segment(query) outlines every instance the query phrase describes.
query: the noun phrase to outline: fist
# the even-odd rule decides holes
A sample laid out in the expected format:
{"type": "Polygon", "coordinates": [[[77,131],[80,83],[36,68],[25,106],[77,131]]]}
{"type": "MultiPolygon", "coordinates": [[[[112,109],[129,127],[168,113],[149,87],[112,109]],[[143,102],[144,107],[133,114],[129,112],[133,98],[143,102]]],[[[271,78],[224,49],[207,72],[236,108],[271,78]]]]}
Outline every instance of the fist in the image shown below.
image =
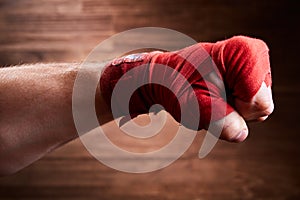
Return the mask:
{"type": "MultiPolygon", "coordinates": [[[[268,48],[263,41],[247,37],[239,36],[215,43],[201,43],[173,52],[156,52],[136,54],[115,59],[105,69],[101,77],[100,83],[102,95],[110,106],[113,91],[117,81],[125,88],[131,88],[147,82],[136,90],[131,97],[129,107],[131,118],[140,114],[147,113],[152,105],[159,104],[174,117],[176,121],[189,128],[198,130],[207,128],[210,124],[222,130],[221,138],[230,141],[239,142],[244,140],[248,134],[248,129],[245,121],[263,121],[271,114],[274,108],[271,91],[271,78],[268,48]]],[[[128,105],[122,105],[122,90],[117,98],[118,116],[127,115],[128,105]]]]}

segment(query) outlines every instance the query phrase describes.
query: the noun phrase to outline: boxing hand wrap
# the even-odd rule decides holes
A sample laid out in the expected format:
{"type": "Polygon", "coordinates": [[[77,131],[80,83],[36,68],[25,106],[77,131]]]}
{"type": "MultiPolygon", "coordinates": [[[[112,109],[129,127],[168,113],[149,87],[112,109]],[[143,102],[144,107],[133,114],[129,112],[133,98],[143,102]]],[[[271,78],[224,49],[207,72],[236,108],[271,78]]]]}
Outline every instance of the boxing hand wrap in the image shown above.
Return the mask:
{"type": "Polygon", "coordinates": [[[216,43],[199,43],[175,52],[156,52],[135,54],[116,59],[108,64],[101,76],[100,83],[101,93],[106,102],[111,106],[111,99],[114,88],[118,80],[125,88],[136,84],[142,79],[146,80],[147,84],[139,88],[132,94],[129,105],[122,105],[122,91],[119,95],[117,104],[119,104],[117,118],[125,114],[129,107],[131,118],[140,114],[149,112],[150,107],[154,104],[160,104],[173,116],[175,120],[189,128],[199,130],[207,127],[210,122],[218,120],[222,118],[234,110],[223,98],[223,92],[212,82],[205,79],[206,75],[213,71],[223,80],[227,88],[231,91],[233,96],[244,101],[250,101],[264,80],[268,86],[271,84],[268,50],[267,46],[260,40],[240,36],[216,43]],[[217,68],[209,62],[207,51],[216,64],[217,68]],[[189,117],[182,119],[182,110],[186,112],[189,117]],[[199,108],[200,118],[196,116],[198,112],[193,112],[196,107],[199,108]],[[212,108],[220,108],[220,112],[214,110],[212,116],[212,108]],[[197,102],[191,97],[196,96],[197,102]],[[160,81],[163,84],[155,84],[160,81]],[[180,77],[176,72],[181,73],[180,77]],[[193,120],[200,120],[196,122],[193,120]]]}
{"type": "Polygon", "coordinates": [[[251,101],[252,97],[257,93],[263,82],[265,82],[267,86],[271,86],[271,74],[269,56],[269,50],[266,44],[261,40],[247,37],[243,36],[236,36],[229,39],[212,44],[207,43],[202,46],[209,51],[209,53],[218,67],[220,73],[230,93],[234,97],[247,102],[251,101]]]}

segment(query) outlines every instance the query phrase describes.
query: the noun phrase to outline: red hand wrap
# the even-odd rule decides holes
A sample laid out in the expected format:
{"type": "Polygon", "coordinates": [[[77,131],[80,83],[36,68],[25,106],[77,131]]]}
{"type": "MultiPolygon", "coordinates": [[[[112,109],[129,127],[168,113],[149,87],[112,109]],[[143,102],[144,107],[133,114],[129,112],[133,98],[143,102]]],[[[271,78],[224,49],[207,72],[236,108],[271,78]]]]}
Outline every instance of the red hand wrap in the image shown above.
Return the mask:
{"type": "Polygon", "coordinates": [[[269,50],[266,44],[262,40],[241,36],[237,36],[227,40],[221,41],[214,44],[206,44],[202,46],[207,49],[218,67],[225,83],[231,91],[233,96],[242,100],[248,103],[257,92],[261,86],[264,81],[267,86],[271,86],[271,75],[269,57],[269,50]]]}
{"type": "MultiPolygon", "coordinates": [[[[126,84],[134,84],[140,79],[146,79],[149,84],[141,87],[134,92],[130,99],[129,110],[132,117],[148,112],[150,107],[154,104],[160,104],[179,122],[189,128],[198,129],[206,128],[212,119],[214,121],[222,118],[233,111],[233,108],[224,101],[222,91],[213,83],[209,81],[204,81],[204,77],[212,71],[216,72],[224,82],[227,90],[229,90],[234,97],[249,102],[259,89],[264,80],[269,87],[271,83],[268,49],[263,41],[242,36],[238,36],[227,40],[215,43],[199,43],[178,51],[165,53],[157,52],[146,53],[131,55],[116,59],[105,68],[100,80],[101,93],[107,103],[111,106],[111,96],[116,83],[125,73],[125,78],[121,78],[122,84],[126,89],[126,84]],[[186,85],[183,79],[166,69],[157,66],[162,65],[170,67],[178,72],[187,80],[193,91],[186,89],[190,86],[186,85]],[[200,115],[200,121],[196,122],[197,127],[194,120],[199,119],[193,111],[195,106],[199,106],[200,115]],[[207,51],[217,65],[218,69],[214,68],[203,49],[207,51]],[[155,80],[164,80],[167,84],[168,88],[161,85],[155,84],[155,80]],[[182,121],[180,108],[187,112],[188,117],[182,121]],[[194,91],[197,98],[197,102],[193,102],[191,96],[194,91]],[[216,109],[212,116],[211,104],[216,108],[220,108],[220,113],[216,109]],[[138,69],[127,75],[126,72],[134,68],[138,69]],[[142,65],[146,65],[148,71],[138,67],[142,65]],[[200,72],[194,66],[200,70],[200,72]]],[[[120,110],[119,115],[125,114],[126,107],[120,106],[120,110]]],[[[118,101],[122,101],[121,95],[118,101]]]]}

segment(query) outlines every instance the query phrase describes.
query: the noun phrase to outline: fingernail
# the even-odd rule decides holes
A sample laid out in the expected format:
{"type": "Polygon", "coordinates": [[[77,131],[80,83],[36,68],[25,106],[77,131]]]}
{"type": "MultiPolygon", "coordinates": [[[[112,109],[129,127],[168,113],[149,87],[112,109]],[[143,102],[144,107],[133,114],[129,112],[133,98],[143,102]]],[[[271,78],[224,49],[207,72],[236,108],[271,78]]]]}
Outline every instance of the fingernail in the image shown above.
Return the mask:
{"type": "Polygon", "coordinates": [[[247,137],[248,135],[248,131],[246,130],[242,130],[234,139],[235,142],[240,142],[244,141],[247,137]]]}

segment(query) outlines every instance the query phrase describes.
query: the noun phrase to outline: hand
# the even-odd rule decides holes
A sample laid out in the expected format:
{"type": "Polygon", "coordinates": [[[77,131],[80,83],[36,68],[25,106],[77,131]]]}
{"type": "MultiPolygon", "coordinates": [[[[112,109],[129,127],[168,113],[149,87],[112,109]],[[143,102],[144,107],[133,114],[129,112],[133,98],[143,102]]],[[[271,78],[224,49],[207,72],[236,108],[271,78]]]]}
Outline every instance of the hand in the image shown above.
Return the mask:
{"type": "MultiPolygon", "coordinates": [[[[248,129],[245,121],[264,120],[273,110],[273,104],[271,92],[271,81],[268,49],[264,42],[260,40],[240,36],[216,43],[200,43],[175,52],[156,52],[131,55],[116,59],[107,67],[102,76],[100,85],[103,96],[110,105],[111,95],[116,83],[120,80],[125,90],[138,85],[140,81],[147,81],[148,84],[137,89],[132,96],[129,107],[130,115],[134,117],[139,114],[147,113],[153,104],[160,104],[180,123],[189,128],[199,130],[207,127],[212,122],[215,127],[222,128],[221,138],[230,141],[241,142],[248,136],[248,129]],[[207,57],[208,53],[215,63],[216,67],[209,63],[207,57]],[[226,91],[228,98],[232,103],[225,102],[224,93],[226,91]],[[200,113],[200,121],[195,110],[199,106],[200,113]],[[212,111],[212,105],[218,109],[212,111]],[[180,118],[184,115],[184,119],[180,118]]],[[[117,103],[119,108],[118,113],[119,116],[126,115],[127,105],[122,105],[122,95],[120,95],[117,103]]]]}

